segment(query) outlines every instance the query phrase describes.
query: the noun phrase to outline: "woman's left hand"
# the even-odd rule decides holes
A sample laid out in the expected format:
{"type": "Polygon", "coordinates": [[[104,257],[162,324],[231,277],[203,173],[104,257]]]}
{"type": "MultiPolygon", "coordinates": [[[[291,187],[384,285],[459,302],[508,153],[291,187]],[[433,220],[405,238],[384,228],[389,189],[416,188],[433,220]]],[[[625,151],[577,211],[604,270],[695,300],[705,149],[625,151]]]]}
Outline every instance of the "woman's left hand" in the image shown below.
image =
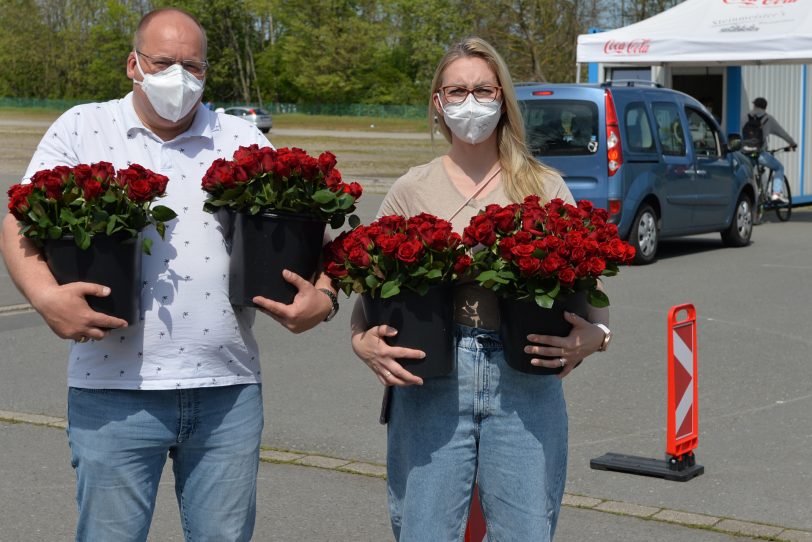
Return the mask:
{"type": "Polygon", "coordinates": [[[531,354],[551,357],[555,359],[545,359],[535,358],[531,360],[532,365],[549,368],[563,368],[558,377],[563,378],[585,358],[599,349],[603,342],[605,335],[604,331],[600,328],[581,317],[571,312],[564,312],[564,318],[573,326],[571,331],[567,337],[532,334],[527,337],[531,344],[525,347],[525,352],[531,354]]]}

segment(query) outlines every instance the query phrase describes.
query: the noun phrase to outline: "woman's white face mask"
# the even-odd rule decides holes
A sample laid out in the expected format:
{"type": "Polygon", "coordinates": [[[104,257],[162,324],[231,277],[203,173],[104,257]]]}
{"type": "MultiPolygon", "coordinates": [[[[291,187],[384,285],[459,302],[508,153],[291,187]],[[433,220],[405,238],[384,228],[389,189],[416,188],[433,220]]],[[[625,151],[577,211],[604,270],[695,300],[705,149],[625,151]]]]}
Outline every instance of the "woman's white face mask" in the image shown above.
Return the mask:
{"type": "Polygon", "coordinates": [[[442,97],[438,92],[437,97],[444,115],[444,119],[451,132],[459,138],[471,144],[477,144],[489,138],[497,126],[501,116],[502,100],[497,100],[487,103],[479,103],[470,92],[465,101],[458,103],[447,103],[443,106],[442,97]]]}
{"type": "Polygon", "coordinates": [[[155,74],[145,74],[140,65],[139,56],[136,51],[136,62],[138,70],[143,77],[143,81],[133,81],[140,85],[157,114],[163,118],[172,122],[176,122],[187,115],[197,103],[204,91],[204,83],[188,71],[178,64],[174,64],[168,68],[155,74]]]}

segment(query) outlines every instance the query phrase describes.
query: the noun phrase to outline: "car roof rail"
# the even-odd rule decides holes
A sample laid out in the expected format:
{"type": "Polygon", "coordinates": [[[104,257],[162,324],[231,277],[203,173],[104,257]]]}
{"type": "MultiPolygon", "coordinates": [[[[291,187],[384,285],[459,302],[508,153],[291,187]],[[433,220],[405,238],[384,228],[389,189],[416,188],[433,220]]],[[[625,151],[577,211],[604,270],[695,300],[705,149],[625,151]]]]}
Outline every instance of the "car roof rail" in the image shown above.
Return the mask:
{"type": "Polygon", "coordinates": [[[602,87],[623,86],[631,87],[640,86],[646,86],[656,88],[662,88],[663,85],[655,81],[640,80],[634,79],[625,79],[611,80],[611,79],[606,81],[601,84],[602,87]]]}

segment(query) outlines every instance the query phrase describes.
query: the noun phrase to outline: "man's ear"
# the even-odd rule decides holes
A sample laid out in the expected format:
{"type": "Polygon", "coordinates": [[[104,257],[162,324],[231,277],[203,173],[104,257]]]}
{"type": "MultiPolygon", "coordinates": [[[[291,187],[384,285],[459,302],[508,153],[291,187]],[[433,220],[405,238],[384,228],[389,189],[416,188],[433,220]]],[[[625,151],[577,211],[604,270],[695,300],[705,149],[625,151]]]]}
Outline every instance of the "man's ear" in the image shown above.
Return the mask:
{"type": "Polygon", "coordinates": [[[137,72],[135,54],[132,50],[127,57],[126,66],[126,74],[129,79],[134,79],[137,72]]]}

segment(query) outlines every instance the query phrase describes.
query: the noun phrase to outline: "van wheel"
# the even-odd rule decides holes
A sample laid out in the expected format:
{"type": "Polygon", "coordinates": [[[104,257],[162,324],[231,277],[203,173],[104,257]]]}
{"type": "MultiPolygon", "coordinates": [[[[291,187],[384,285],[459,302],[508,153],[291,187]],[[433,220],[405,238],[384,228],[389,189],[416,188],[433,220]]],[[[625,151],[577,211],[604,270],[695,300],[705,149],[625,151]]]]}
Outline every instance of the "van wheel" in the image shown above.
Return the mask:
{"type": "Polygon", "coordinates": [[[753,227],[753,209],[751,199],[745,194],[741,194],[737,202],[734,214],[729,227],[721,233],[723,245],[732,247],[741,247],[749,244],[753,227]]]}
{"type": "Polygon", "coordinates": [[[659,240],[658,223],[658,218],[653,208],[649,205],[643,205],[638,212],[634,221],[629,241],[636,250],[634,263],[640,265],[644,265],[652,263],[655,259],[659,240]]]}

